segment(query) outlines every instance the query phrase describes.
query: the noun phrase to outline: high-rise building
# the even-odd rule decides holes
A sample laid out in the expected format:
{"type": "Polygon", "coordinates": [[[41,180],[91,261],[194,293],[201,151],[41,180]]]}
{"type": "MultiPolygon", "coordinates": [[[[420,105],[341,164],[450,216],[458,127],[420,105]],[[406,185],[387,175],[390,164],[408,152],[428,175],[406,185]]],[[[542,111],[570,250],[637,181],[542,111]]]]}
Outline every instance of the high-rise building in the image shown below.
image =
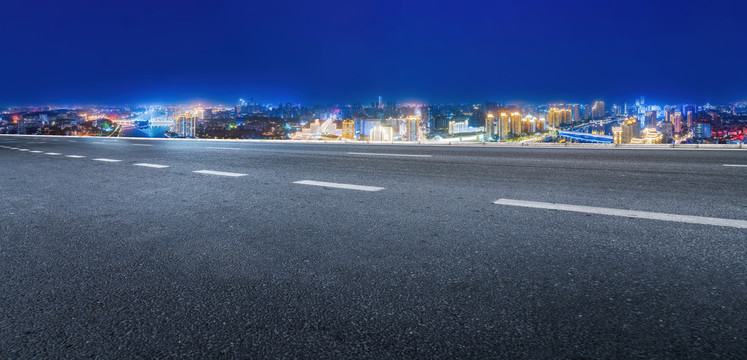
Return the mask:
{"type": "Polygon", "coordinates": [[[613,143],[620,144],[630,143],[633,142],[633,138],[640,137],[640,126],[638,122],[636,117],[631,117],[626,120],[619,125],[621,126],[612,127],[613,137],[613,143]]]}
{"type": "Polygon", "coordinates": [[[496,120],[494,115],[492,113],[488,113],[486,117],[485,124],[485,131],[488,137],[491,138],[494,134],[495,136],[495,124],[496,120]]]}
{"type": "Polygon", "coordinates": [[[508,139],[510,121],[507,113],[502,112],[496,120],[496,127],[495,132],[499,139],[504,140],[508,139]]]}
{"type": "Polygon", "coordinates": [[[687,125],[688,129],[692,128],[693,124],[693,111],[687,111],[687,125]]]}
{"type": "Polygon", "coordinates": [[[515,136],[520,136],[522,132],[522,118],[521,113],[517,112],[512,112],[510,117],[510,121],[511,127],[510,125],[512,135],[515,136]]]}
{"type": "Polygon", "coordinates": [[[467,120],[463,120],[465,121],[449,121],[449,134],[456,134],[469,132],[469,124],[467,120]]]}
{"type": "Polygon", "coordinates": [[[557,129],[561,125],[570,123],[571,114],[571,110],[567,109],[561,109],[554,107],[548,110],[547,122],[551,126],[557,129]]]}
{"type": "Polygon", "coordinates": [[[661,130],[662,135],[663,133],[663,142],[666,143],[671,143],[675,133],[674,130],[674,124],[670,121],[665,121],[660,124],[661,130]]]}
{"type": "Polygon", "coordinates": [[[385,125],[379,125],[374,127],[371,131],[370,140],[373,141],[389,141],[389,142],[393,141],[393,127],[385,125]]]}
{"type": "Polygon", "coordinates": [[[712,137],[711,126],[711,124],[706,122],[698,122],[694,123],[693,133],[693,137],[696,139],[706,139],[712,137]]]}
{"type": "Polygon", "coordinates": [[[650,111],[645,114],[645,126],[648,127],[652,128],[656,128],[657,122],[657,115],[656,111],[650,111]]]}
{"type": "Polygon", "coordinates": [[[179,137],[196,137],[196,125],[197,121],[196,117],[190,114],[184,114],[176,117],[174,124],[174,132],[176,132],[179,137]]]}
{"type": "Polygon", "coordinates": [[[674,126],[674,134],[680,134],[682,131],[682,124],[683,126],[682,119],[682,113],[678,111],[676,112],[675,112],[672,118],[672,122],[674,126]]]}
{"type": "Polygon", "coordinates": [[[602,101],[596,101],[592,107],[593,108],[591,108],[592,120],[602,119],[604,118],[606,113],[605,108],[605,103],[602,101]]]}
{"type": "Polygon", "coordinates": [[[424,140],[422,129],[420,125],[420,118],[413,116],[407,118],[405,122],[406,124],[406,141],[420,141],[424,140]]]}
{"type": "Polygon", "coordinates": [[[352,119],[347,119],[342,121],[342,138],[345,139],[351,140],[355,138],[355,123],[352,119]]]}
{"type": "Polygon", "coordinates": [[[579,104],[573,104],[572,107],[572,122],[576,123],[581,121],[580,117],[579,104]]]}

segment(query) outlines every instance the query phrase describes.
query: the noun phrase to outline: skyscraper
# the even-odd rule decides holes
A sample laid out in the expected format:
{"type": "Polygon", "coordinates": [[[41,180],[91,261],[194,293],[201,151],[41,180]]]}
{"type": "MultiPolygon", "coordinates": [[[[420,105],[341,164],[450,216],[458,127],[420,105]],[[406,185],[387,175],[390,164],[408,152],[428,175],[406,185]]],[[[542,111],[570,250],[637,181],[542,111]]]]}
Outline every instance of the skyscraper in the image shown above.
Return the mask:
{"type": "Polygon", "coordinates": [[[512,112],[511,115],[510,119],[511,125],[511,132],[513,136],[520,136],[522,132],[522,118],[521,113],[517,112],[512,112]]]}
{"type": "Polygon", "coordinates": [[[646,113],[645,118],[645,126],[651,128],[655,128],[657,123],[657,115],[656,111],[651,111],[646,113]]]}
{"type": "Polygon", "coordinates": [[[485,124],[485,131],[488,137],[492,137],[495,133],[495,117],[492,113],[488,113],[486,117],[485,124]]]}
{"type": "Polygon", "coordinates": [[[352,119],[347,119],[342,121],[342,138],[350,140],[354,139],[355,135],[355,123],[352,119]]]}
{"type": "Polygon", "coordinates": [[[393,141],[393,127],[385,125],[379,125],[374,127],[371,131],[371,135],[370,140],[373,141],[393,141]]]}
{"type": "Polygon", "coordinates": [[[604,118],[606,113],[605,108],[605,103],[602,101],[596,101],[592,107],[591,110],[592,118],[593,120],[602,119],[604,118]]]}
{"type": "Polygon", "coordinates": [[[502,112],[499,118],[496,119],[497,122],[496,127],[496,133],[499,139],[504,140],[508,139],[509,127],[509,118],[507,113],[502,112]]]}
{"type": "Polygon", "coordinates": [[[679,135],[682,131],[682,113],[678,111],[676,112],[675,112],[672,118],[672,122],[674,126],[674,133],[679,135]]]}
{"type": "Polygon", "coordinates": [[[693,126],[693,111],[687,111],[687,126],[688,128],[692,128],[693,126]]]}

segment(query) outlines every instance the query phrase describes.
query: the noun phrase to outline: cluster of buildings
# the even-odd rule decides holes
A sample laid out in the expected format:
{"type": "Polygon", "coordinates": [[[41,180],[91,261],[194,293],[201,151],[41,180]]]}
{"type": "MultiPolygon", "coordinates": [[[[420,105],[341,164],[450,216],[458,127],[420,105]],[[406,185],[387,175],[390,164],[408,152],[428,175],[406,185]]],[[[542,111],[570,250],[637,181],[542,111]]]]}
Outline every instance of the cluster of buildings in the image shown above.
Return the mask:
{"type": "Polygon", "coordinates": [[[162,131],[146,132],[146,136],[161,136],[199,138],[334,139],[384,141],[432,141],[467,138],[484,141],[512,141],[530,138],[554,141],[552,134],[557,131],[585,132],[609,136],[612,141],[622,143],[723,142],[743,141],[747,128],[747,102],[720,106],[683,104],[662,106],[645,103],[644,97],[629,103],[607,105],[601,100],[588,103],[512,104],[489,102],[478,104],[426,104],[385,102],[380,98],[369,104],[327,105],[305,106],[297,103],[261,104],[251,99],[240,99],[237,105],[221,106],[188,105],[119,107],[97,106],[10,108],[0,113],[0,133],[127,136],[133,125],[137,130],[158,125],[162,131]]]}

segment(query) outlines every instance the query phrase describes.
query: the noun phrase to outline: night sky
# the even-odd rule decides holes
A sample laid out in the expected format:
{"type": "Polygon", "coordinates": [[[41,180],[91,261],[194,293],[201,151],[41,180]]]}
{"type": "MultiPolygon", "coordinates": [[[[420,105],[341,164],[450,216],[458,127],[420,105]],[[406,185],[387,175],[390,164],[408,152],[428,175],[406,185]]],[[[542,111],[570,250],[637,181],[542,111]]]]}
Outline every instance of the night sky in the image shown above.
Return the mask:
{"type": "Polygon", "coordinates": [[[237,1],[2,1],[0,23],[0,105],[189,102],[235,103],[239,97],[253,97],[260,102],[343,103],[370,103],[380,95],[386,100],[416,100],[428,102],[537,101],[569,101],[586,103],[598,97],[609,102],[631,101],[641,95],[664,102],[723,103],[747,99],[747,5],[745,1],[536,1],[237,1]]]}

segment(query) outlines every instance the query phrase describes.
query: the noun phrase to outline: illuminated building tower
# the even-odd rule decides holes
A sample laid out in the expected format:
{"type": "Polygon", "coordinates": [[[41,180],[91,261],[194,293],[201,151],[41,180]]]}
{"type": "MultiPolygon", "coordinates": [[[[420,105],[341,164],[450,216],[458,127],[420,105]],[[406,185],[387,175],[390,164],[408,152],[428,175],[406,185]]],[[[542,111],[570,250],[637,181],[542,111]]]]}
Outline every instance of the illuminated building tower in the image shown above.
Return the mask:
{"type": "Polygon", "coordinates": [[[549,108],[547,120],[552,127],[557,129],[561,125],[567,124],[571,122],[571,110],[565,109],[559,109],[554,107],[550,109],[549,108]]]}
{"type": "Polygon", "coordinates": [[[645,118],[645,125],[646,127],[655,128],[657,124],[657,115],[656,111],[651,111],[646,113],[645,118]]]}
{"type": "Polygon", "coordinates": [[[695,124],[694,122],[693,137],[696,139],[704,139],[712,137],[711,124],[706,122],[696,122],[695,124]]]}
{"type": "Polygon", "coordinates": [[[428,107],[426,106],[421,106],[420,109],[421,123],[421,127],[425,130],[423,130],[426,134],[431,132],[434,126],[432,122],[432,117],[430,116],[431,114],[428,107]]]}
{"type": "Polygon", "coordinates": [[[522,118],[520,113],[518,112],[512,112],[510,118],[511,130],[512,136],[520,136],[521,134],[521,128],[522,118]]]}
{"type": "Polygon", "coordinates": [[[422,131],[420,125],[420,118],[413,116],[407,118],[406,123],[406,141],[419,141],[423,140],[422,131]]]}
{"type": "Polygon", "coordinates": [[[605,118],[605,103],[602,101],[596,101],[593,106],[592,105],[591,112],[592,120],[601,119],[605,118]]]}
{"type": "Polygon", "coordinates": [[[693,111],[688,111],[687,114],[687,126],[688,128],[692,128],[693,124],[693,111]]]}
{"type": "Polygon", "coordinates": [[[536,128],[537,133],[538,132],[543,132],[545,129],[545,125],[546,119],[543,117],[539,117],[536,128]]]}
{"type": "Polygon", "coordinates": [[[470,130],[469,124],[467,120],[463,120],[465,121],[449,121],[449,134],[456,134],[469,132],[470,130]]]}
{"type": "Polygon", "coordinates": [[[496,134],[497,134],[499,139],[504,140],[508,138],[509,128],[509,118],[507,113],[501,113],[499,119],[498,117],[497,122],[496,134]]]}
{"type": "Polygon", "coordinates": [[[558,110],[557,108],[553,107],[548,110],[547,120],[549,125],[553,127],[553,128],[557,128],[559,124],[559,118],[557,114],[558,110]]]}
{"type": "Polygon", "coordinates": [[[622,144],[629,143],[633,142],[633,139],[640,136],[640,125],[639,125],[636,117],[631,117],[626,120],[622,122],[620,126],[612,127],[613,135],[613,143],[622,144]]]}
{"type": "Polygon", "coordinates": [[[485,123],[485,131],[488,137],[489,138],[493,138],[492,137],[495,133],[495,118],[493,114],[489,113],[486,118],[485,123]]]}
{"type": "Polygon", "coordinates": [[[371,131],[371,135],[370,140],[373,141],[393,141],[393,127],[384,125],[379,125],[374,127],[371,131]]]}
{"type": "Polygon", "coordinates": [[[174,128],[174,132],[176,132],[179,137],[195,137],[196,121],[196,117],[189,114],[180,115],[175,119],[174,128]]]}
{"type": "Polygon", "coordinates": [[[679,135],[682,131],[682,113],[678,111],[674,113],[672,120],[672,122],[674,126],[674,133],[679,135]]]}
{"type": "Polygon", "coordinates": [[[350,140],[354,139],[355,135],[355,122],[350,119],[346,119],[348,120],[343,120],[342,125],[342,138],[350,140]]]}
{"type": "Polygon", "coordinates": [[[666,121],[661,123],[661,132],[663,135],[663,142],[666,143],[670,143],[673,138],[674,132],[674,125],[672,122],[666,121]]]}
{"type": "Polygon", "coordinates": [[[665,118],[664,122],[672,122],[672,118],[673,112],[672,110],[665,110],[665,118]]]}
{"type": "Polygon", "coordinates": [[[581,121],[580,116],[579,108],[579,104],[574,104],[572,107],[572,122],[576,123],[581,121]]]}

